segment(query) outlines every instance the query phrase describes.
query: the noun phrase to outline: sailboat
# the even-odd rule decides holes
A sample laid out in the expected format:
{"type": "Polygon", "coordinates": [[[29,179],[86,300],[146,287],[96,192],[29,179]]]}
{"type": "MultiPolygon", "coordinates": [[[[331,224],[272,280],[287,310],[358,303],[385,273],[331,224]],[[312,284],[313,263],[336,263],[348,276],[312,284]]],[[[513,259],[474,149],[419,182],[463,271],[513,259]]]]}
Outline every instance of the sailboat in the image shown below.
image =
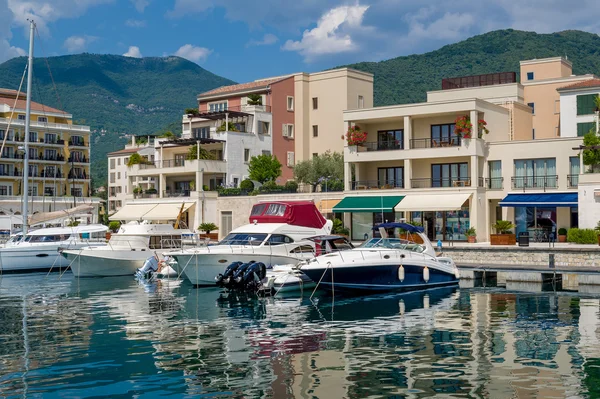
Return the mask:
{"type": "MultiPolygon", "coordinates": [[[[25,126],[23,168],[22,233],[11,238],[5,247],[0,249],[0,274],[11,272],[26,272],[51,270],[54,266],[58,269],[67,265],[58,250],[62,248],[80,248],[84,246],[89,246],[91,242],[98,245],[106,244],[105,238],[106,226],[100,225],[86,225],[74,227],[67,227],[39,229],[29,233],[28,227],[31,222],[48,221],[62,213],[69,214],[69,210],[29,216],[28,202],[29,186],[28,176],[29,166],[29,137],[31,114],[31,95],[35,23],[30,19],[30,36],[27,75],[27,88],[25,126]]],[[[74,211],[82,211],[77,206],[74,211]]]]}

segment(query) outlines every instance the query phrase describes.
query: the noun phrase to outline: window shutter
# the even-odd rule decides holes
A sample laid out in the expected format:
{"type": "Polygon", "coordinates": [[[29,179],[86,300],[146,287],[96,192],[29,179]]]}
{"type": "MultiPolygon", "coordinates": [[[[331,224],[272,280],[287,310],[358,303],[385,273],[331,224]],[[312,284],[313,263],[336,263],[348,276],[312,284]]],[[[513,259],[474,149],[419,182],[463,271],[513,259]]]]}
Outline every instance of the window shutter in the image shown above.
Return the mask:
{"type": "Polygon", "coordinates": [[[284,124],[282,126],[282,133],[283,137],[287,137],[287,126],[288,125],[284,124]]]}
{"type": "Polygon", "coordinates": [[[288,128],[289,130],[289,137],[292,138],[294,137],[294,125],[292,124],[290,124],[288,128]]]}

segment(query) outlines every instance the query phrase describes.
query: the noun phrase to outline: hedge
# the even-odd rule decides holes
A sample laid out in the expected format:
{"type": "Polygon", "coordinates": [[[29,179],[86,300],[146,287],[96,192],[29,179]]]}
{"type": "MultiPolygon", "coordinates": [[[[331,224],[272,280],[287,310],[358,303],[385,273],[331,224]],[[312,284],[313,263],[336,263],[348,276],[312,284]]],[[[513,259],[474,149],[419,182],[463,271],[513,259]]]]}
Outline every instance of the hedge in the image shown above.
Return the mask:
{"type": "Polygon", "coordinates": [[[598,232],[592,229],[584,229],[572,228],[568,230],[567,237],[567,241],[572,243],[583,244],[598,244],[598,232]]]}

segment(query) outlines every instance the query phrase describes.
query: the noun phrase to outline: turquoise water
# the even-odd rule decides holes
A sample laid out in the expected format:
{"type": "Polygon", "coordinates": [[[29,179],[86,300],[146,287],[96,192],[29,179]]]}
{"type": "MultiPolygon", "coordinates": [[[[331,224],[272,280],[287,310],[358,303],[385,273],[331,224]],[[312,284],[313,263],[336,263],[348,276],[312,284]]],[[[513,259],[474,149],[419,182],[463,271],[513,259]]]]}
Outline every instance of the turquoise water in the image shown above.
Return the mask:
{"type": "Polygon", "coordinates": [[[316,297],[263,299],[229,296],[216,289],[198,289],[176,281],[146,287],[129,278],[75,279],[67,273],[60,281],[57,275],[6,276],[0,279],[0,397],[63,398],[166,398],[170,397],[299,398],[427,398],[432,396],[470,398],[551,398],[600,397],[600,296],[565,293],[523,293],[494,288],[448,289],[400,295],[382,295],[359,298],[316,297]]]}

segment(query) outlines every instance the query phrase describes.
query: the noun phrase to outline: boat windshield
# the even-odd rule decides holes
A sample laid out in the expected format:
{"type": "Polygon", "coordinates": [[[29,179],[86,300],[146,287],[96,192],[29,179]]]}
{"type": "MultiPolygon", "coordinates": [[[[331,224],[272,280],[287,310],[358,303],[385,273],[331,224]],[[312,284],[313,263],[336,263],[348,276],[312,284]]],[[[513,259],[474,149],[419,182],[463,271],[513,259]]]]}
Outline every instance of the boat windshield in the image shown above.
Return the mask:
{"type": "Polygon", "coordinates": [[[261,233],[229,233],[218,245],[245,245],[260,246],[265,240],[268,234],[261,233]]]}
{"type": "Polygon", "coordinates": [[[24,236],[22,234],[18,234],[13,236],[7,241],[7,244],[15,244],[21,242],[24,236]]]}
{"type": "Polygon", "coordinates": [[[406,240],[395,238],[373,238],[362,244],[360,248],[377,248],[398,249],[416,252],[422,253],[426,249],[423,245],[406,240]]]}
{"type": "Polygon", "coordinates": [[[68,239],[68,235],[63,234],[61,235],[26,235],[24,241],[27,242],[33,243],[40,242],[59,242],[64,241],[68,239]]]}

